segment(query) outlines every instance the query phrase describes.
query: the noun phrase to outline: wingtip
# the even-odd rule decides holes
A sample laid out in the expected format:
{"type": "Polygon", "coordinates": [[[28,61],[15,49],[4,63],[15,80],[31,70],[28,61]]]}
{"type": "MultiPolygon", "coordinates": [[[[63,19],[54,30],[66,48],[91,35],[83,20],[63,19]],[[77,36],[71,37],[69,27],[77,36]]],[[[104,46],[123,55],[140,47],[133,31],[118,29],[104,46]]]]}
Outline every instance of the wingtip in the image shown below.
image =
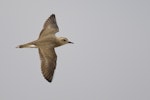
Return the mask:
{"type": "Polygon", "coordinates": [[[52,80],[47,79],[45,78],[50,84],[52,81],[52,80]]]}
{"type": "Polygon", "coordinates": [[[46,77],[44,77],[47,81],[51,83],[52,81],[53,80],[46,77]]]}
{"type": "Polygon", "coordinates": [[[47,81],[51,83],[53,81],[49,80],[51,81],[47,81]]]}
{"type": "Polygon", "coordinates": [[[55,17],[55,14],[53,14],[49,17],[55,17]]]}

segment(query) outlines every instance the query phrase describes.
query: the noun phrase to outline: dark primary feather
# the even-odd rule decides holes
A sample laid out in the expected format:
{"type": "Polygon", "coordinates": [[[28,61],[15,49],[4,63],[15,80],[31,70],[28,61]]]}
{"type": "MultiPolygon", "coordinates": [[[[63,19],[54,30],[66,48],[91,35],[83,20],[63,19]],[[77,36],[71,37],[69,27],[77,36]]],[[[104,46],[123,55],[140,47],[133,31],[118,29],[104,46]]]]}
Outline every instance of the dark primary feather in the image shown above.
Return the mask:
{"type": "MultiPolygon", "coordinates": [[[[56,64],[57,56],[55,52],[54,48],[50,48],[49,46],[50,44],[44,44],[44,46],[40,47],[39,48],[39,53],[41,61],[41,70],[44,77],[47,81],[51,82],[53,78],[55,67],[56,69],[56,64]]],[[[39,36],[39,39],[42,40],[44,39],[45,41],[45,38],[52,37],[52,35],[56,35],[54,34],[59,31],[59,29],[57,25],[56,19],[54,14],[52,14],[45,22],[43,26],[43,28],[39,36]]],[[[50,42],[51,43],[51,40],[49,40],[50,42]]]]}
{"type": "Polygon", "coordinates": [[[41,61],[41,70],[44,77],[47,81],[52,82],[53,77],[55,68],[56,68],[56,64],[57,56],[55,52],[54,48],[45,48],[47,49],[43,48],[39,48],[39,53],[41,61]]]}
{"type": "Polygon", "coordinates": [[[40,33],[39,38],[41,38],[48,35],[49,34],[54,34],[58,32],[59,30],[56,20],[56,18],[54,14],[52,14],[45,22],[43,26],[43,28],[41,32],[40,33]]]}

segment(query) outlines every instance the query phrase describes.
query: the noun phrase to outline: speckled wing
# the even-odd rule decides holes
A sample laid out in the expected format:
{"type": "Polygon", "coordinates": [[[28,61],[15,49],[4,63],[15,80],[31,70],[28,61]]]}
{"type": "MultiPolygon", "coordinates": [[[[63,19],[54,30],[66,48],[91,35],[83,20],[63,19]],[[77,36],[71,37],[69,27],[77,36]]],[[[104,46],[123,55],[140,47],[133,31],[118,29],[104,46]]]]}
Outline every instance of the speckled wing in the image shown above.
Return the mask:
{"type": "Polygon", "coordinates": [[[39,48],[39,53],[41,61],[41,70],[44,77],[47,81],[52,82],[53,77],[55,68],[56,68],[56,64],[57,56],[55,52],[54,48],[39,48]]]}
{"type": "Polygon", "coordinates": [[[40,33],[39,38],[45,37],[46,36],[50,34],[54,34],[58,32],[59,30],[58,26],[57,25],[56,19],[54,14],[52,14],[45,22],[43,26],[43,28],[41,32],[40,33]]]}

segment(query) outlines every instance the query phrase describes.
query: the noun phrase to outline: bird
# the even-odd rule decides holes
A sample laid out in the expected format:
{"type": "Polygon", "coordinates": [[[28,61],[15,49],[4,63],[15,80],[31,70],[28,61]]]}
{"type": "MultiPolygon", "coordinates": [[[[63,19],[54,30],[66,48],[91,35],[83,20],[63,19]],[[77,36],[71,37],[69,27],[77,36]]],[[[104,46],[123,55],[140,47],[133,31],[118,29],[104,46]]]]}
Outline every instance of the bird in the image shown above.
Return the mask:
{"type": "Polygon", "coordinates": [[[40,60],[41,60],[41,71],[44,77],[48,82],[52,82],[54,74],[54,72],[56,68],[57,59],[57,55],[55,51],[55,48],[63,45],[71,43],[72,44],[74,43],[70,41],[65,37],[58,37],[55,35],[58,31],[59,33],[59,28],[57,24],[55,14],[52,14],[45,22],[38,38],[34,41],[20,45],[19,45],[15,48],[38,48],[40,60]]]}

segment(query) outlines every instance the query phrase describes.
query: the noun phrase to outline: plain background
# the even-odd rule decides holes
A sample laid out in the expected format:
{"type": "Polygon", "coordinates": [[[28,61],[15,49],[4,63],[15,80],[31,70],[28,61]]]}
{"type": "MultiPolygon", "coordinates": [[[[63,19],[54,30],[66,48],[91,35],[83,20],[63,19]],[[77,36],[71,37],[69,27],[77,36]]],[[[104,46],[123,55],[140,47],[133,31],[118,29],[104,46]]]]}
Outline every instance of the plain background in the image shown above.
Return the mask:
{"type": "Polygon", "coordinates": [[[0,3],[0,47],[1,45],[0,54],[0,100],[150,100],[150,27],[150,0],[23,0],[1,0],[0,3]],[[53,82],[49,84],[43,77],[40,68],[40,61],[37,49],[16,49],[15,46],[37,39],[45,21],[52,13],[56,14],[57,23],[61,31],[57,33],[57,36],[64,36],[76,44],[70,45],[72,44],[65,45],[56,49],[58,59],[53,82]]]}

